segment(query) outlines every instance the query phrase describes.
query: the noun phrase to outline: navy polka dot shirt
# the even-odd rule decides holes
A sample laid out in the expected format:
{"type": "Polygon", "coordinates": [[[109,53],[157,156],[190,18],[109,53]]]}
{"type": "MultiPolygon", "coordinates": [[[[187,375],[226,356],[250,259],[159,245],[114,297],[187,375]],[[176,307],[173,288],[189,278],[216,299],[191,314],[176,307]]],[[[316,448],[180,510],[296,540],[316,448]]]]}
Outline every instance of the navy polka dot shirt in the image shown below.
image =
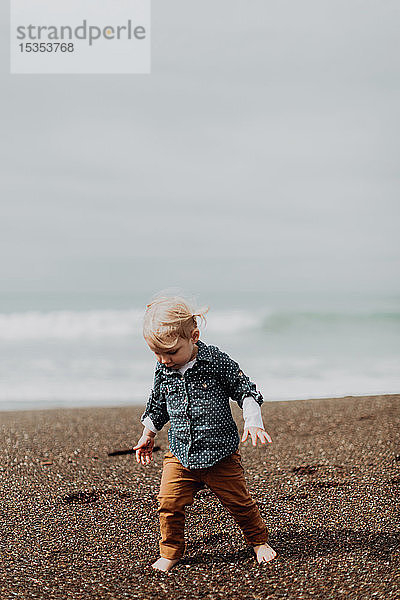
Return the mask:
{"type": "Polygon", "coordinates": [[[184,375],[160,363],[156,365],[153,388],[144,413],[141,418],[142,422],[148,415],[158,431],[170,420],[170,428],[168,432],[168,440],[171,451],[185,467],[193,469],[209,467],[237,450],[239,443],[239,434],[231,412],[229,398],[235,400],[242,409],[245,397],[252,396],[260,406],[264,400],[254,384],[241,370],[238,364],[216,346],[208,345],[199,340],[197,344],[198,348],[197,359],[193,367],[187,370],[184,375]]]}

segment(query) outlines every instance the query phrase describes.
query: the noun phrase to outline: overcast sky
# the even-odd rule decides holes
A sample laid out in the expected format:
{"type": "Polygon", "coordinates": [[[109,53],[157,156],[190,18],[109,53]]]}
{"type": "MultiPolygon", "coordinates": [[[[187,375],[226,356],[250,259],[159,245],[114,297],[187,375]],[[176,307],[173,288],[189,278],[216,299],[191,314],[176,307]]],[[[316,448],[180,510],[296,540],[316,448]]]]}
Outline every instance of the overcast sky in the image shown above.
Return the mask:
{"type": "Polygon", "coordinates": [[[253,287],[267,276],[272,287],[346,287],[374,291],[399,292],[399,46],[400,6],[398,1],[299,0],[152,0],[152,75],[10,76],[6,40],[8,17],[6,3],[2,3],[0,18],[2,35],[0,168],[1,172],[0,291],[17,290],[130,289],[140,275],[151,288],[204,281],[204,269],[216,274],[222,264],[225,271],[214,280],[222,288],[250,273],[253,287]]]}

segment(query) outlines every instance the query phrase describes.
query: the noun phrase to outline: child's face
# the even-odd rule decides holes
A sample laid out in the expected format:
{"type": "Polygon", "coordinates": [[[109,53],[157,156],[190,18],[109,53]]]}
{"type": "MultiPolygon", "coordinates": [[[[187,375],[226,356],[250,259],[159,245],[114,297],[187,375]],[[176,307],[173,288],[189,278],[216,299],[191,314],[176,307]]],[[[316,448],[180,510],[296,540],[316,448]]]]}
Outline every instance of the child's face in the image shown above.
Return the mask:
{"type": "Polygon", "coordinates": [[[172,369],[178,369],[191,360],[197,355],[198,347],[195,345],[199,338],[199,330],[194,328],[190,339],[179,338],[175,346],[167,350],[156,348],[147,341],[149,347],[155,354],[157,361],[172,369]]]}

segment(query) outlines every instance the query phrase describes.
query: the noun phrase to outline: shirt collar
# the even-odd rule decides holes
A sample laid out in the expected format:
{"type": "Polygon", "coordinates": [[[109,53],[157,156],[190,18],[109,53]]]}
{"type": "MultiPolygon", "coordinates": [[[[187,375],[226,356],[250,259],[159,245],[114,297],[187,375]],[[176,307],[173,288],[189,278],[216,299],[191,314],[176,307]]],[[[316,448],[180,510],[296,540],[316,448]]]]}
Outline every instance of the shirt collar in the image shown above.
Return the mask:
{"type": "MultiPolygon", "coordinates": [[[[195,358],[199,361],[212,361],[212,357],[210,351],[208,347],[205,343],[200,340],[195,344],[198,346],[198,352],[195,358]]],[[[167,367],[164,364],[157,362],[157,369],[161,369],[166,375],[172,375],[179,372],[167,367]]]]}
{"type": "Polygon", "coordinates": [[[195,344],[199,347],[198,352],[196,357],[198,361],[199,360],[212,361],[212,358],[211,353],[207,345],[200,340],[195,344]]]}

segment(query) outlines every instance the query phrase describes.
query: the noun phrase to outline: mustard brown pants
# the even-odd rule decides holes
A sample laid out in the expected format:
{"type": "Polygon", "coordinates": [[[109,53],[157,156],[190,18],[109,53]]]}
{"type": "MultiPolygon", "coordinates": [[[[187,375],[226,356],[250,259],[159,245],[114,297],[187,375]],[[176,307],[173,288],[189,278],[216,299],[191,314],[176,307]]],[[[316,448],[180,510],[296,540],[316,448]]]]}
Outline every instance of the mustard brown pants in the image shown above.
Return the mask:
{"type": "Polygon", "coordinates": [[[198,469],[189,469],[184,467],[168,449],[164,457],[160,490],[158,496],[159,506],[158,511],[161,531],[160,550],[161,556],[168,559],[177,559],[183,556],[185,549],[184,536],[185,514],[185,507],[192,504],[196,493],[206,485],[212,490],[231,515],[242,530],[247,543],[253,546],[266,543],[268,539],[268,533],[256,503],[251,497],[247,488],[239,450],[210,467],[198,469]]]}

